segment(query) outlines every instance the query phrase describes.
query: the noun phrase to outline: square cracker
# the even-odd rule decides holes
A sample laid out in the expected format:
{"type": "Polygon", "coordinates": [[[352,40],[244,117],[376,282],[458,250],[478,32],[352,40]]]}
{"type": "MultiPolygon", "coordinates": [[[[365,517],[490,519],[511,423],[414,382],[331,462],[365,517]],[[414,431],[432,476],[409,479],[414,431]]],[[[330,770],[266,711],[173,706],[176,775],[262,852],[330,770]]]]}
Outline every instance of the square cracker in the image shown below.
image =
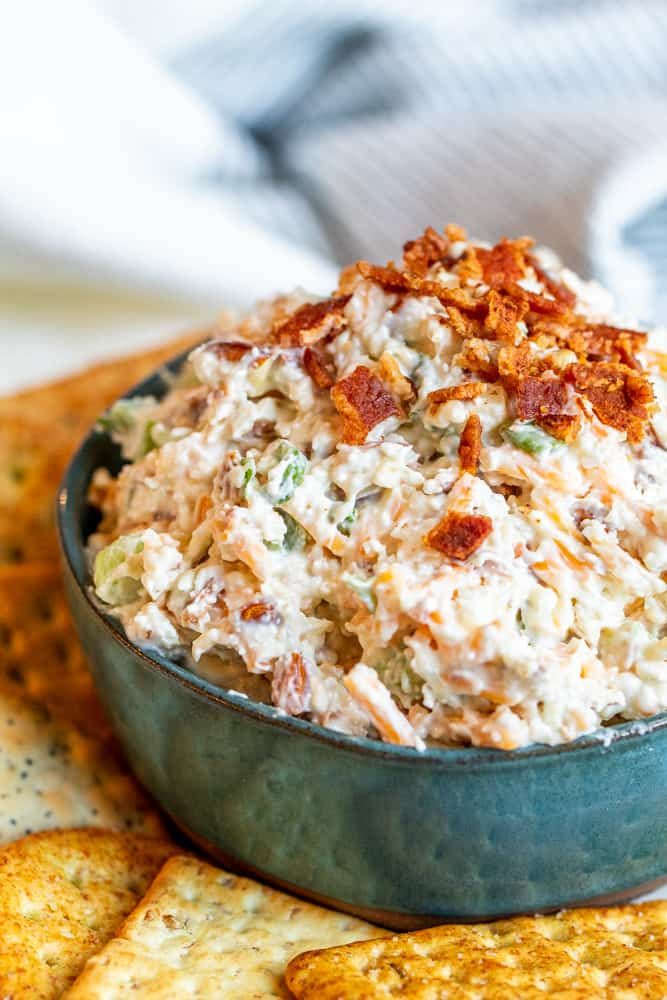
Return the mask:
{"type": "Polygon", "coordinates": [[[59,567],[48,563],[27,563],[19,566],[0,566],[0,682],[46,706],[54,715],[72,722],[96,738],[110,738],[110,728],[96,694],[91,674],[83,654],[66,602],[59,567]]]}
{"type": "Polygon", "coordinates": [[[282,978],[288,959],[309,945],[323,945],[375,937],[384,932],[360,920],[310,904],[190,857],[178,856],[167,861],[148,892],[111,941],[89,962],[67,995],[68,1000],[104,1000],[132,994],[147,1000],[165,1000],[170,997],[195,996],[200,1000],[223,997],[228,1000],[264,1000],[289,997],[282,978]]]}
{"type": "Polygon", "coordinates": [[[546,995],[567,1000],[591,1000],[596,997],[614,1000],[663,1000],[667,995],[667,900],[605,909],[579,909],[547,917],[523,917],[484,925],[444,926],[375,941],[302,954],[290,962],[285,979],[296,1000],[385,1000],[398,996],[411,1000],[502,1000],[513,996],[525,1000],[542,1000],[546,995]]]}
{"type": "Polygon", "coordinates": [[[140,898],[163,862],[176,848],[167,842],[133,834],[81,829],[36,834],[11,843],[0,850],[0,996],[44,1000],[59,997],[72,982],[89,956],[101,948],[140,898]]]}
{"type": "Polygon", "coordinates": [[[30,833],[47,829],[91,826],[145,833],[149,835],[163,835],[164,828],[157,811],[120,759],[104,743],[85,734],[75,726],[53,717],[46,708],[18,695],[0,684],[0,844],[30,833]]]}
{"type": "Polygon", "coordinates": [[[55,494],[74,443],[58,424],[51,425],[40,418],[18,415],[0,415],[0,565],[57,558],[57,544],[55,530],[55,494]]]}
{"type": "Polygon", "coordinates": [[[204,339],[204,330],[168,342],[141,354],[106,362],[67,378],[20,392],[0,399],[0,565],[30,561],[57,560],[57,545],[54,521],[55,495],[67,463],[82,437],[106,408],[134,384],[175,355],[204,339]]]}

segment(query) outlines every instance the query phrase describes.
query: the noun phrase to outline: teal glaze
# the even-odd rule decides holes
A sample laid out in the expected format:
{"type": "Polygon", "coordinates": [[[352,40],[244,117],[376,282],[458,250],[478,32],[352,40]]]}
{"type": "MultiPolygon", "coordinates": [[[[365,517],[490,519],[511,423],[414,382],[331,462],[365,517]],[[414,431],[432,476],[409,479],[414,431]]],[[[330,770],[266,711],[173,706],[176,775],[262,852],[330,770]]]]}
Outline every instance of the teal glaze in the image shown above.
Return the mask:
{"type": "MultiPolygon", "coordinates": [[[[667,714],[639,726],[627,723],[606,731],[607,743],[596,734],[560,748],[535,747],[508,753],[473,749],[430,749],[423,753],[338,734],[219,689],[177,664],[136,649],[90,599],[82,541],[91,521],[84,499],[91,473],[99,465],[118,468],[118,453],[105,435],[90,434],[71,463],[60,492],[58,512],[66,586],[72,611],[100,693],[133,768],[164,809],[194,838],[242,868],[396,927],[448,919],[479,919],[522,912],[550,910],[603,897],[631,896],[633,888],[667,879],[667,714]]],[[[159,394],[163,385],[156,375],[137,390],[159,394]]]]}

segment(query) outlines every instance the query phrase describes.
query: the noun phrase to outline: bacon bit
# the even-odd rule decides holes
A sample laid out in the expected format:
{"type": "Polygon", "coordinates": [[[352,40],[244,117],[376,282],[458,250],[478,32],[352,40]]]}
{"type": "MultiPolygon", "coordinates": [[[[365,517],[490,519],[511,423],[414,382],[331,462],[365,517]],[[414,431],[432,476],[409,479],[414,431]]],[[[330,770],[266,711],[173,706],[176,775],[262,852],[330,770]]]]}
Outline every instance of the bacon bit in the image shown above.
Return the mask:
{"type": "Polygon", "coordinates": [[[252,350],[252,345],[241,341],[228,341],[216,340],[210,342],[206,347],[206,351],[212,353],[217,358],[234,362],[238,361],[246,354],[252,350]]]}
{"type": "Polygon", "coordinates": [[[427,227],[422,236],[405,244],[403,250],[403,265],[405,269],[419,276],[425,276],[435,263],[442,261],[447,257],[448,241],[431,227],[427,227]]]}
{"type": "Polygon", "coordinates": [[[565,373],[578,391],[589,400],[596,415],[602,423],[627,433],[628,440],[632,443],[639,443],[643,438],[647,421],[653,408],[654,398],[651,386],[645,376],[622,364],[602,362],[571,365],[565,373]]]}
{"type": "Polygon", "coordinates": [[[496,381],[498,377],[498,368],[491,355],[491,350],[487,341],[474,337],[470,337],[464,342],[461,352],[455,356],[452,363],[465,371],[476,372],[489,381],[496,381]]]}
{"type": "Polygon", "coordinates": [[[496,339],[508,341],[513,343],[517,337],[517,323],[523,320],[528,311],[528,305],[524,295],[514,298],[504,295],[492,289],[488,296],[488,313],[484,322],[484,328],[486,332],[496,339]]]}
{"type": "Polygon", "coordinates": [[[379,359],[378,364],[378,369],[381,379],[388,384],[395,396],[404,403],[409,405],[415,401],[416,397],[416,393],[414,385],[403,373],[396,359],[389,352],[384,352],[379,359]]]}
{"type": "Polygon", "coordinates": [[[449,304],[446,309],[447,315],[437,317],[438,321],[443,325],[449,326],[461,339],[466,339],[472,336],[476,336],[480,331],[478,321],[468,316],[464,316],[459,309],[449,304]]]}
{"type": "Polygon", "coordinates": [[[466,382],[451,386],[439,388],[429,393],[427,397],[427,403],[433,406],[443,404],[452,400],[466,401],[474,399],[486,392],[487,388],[487,384],[482,382],[466,382]]]}
{"type": "Polygon", "coordinates": [[[464,560],[476,551],[491,533],[493,526],[492,519],[486,516],[462,513],[450,510],[445,516],[427,535],[425,539],[427,545],[442,553],[451,559],[464,560]]]}
{"type": "Polygon", "coordinates": [[[318,388],[323,389],[331,388],[334,384],[335,380],[327,363],[322,352],[314,348],[306,347],[304,351],[302,360],[304,369],[314,382],[318,388]]]}
{"type": "Polygon", "coordinates": [[[570,310],[574,308],[577,301],[576,294],[561,282],[551,277],[541,266],[534,255],[527,255],[527,261],[533,269],[538,279],[552,296],[570,310]]]}
{"type": "Polygon", "coordinates": [[[467,472],[472,475],[476,475],[478,468],[481,449],[481,442],[482,428],[480,419],[477,414],[472,414],[468,417],[461,434],[458,451],[461,473],[467,472]]]}
{"type": "Polygon", "coordinates": [[[483,282],[483,273],[481,264],[475,247],[468,247],[461,257],[455,268],[457,274],[462,284],[468,281],[479,283],[483,282]]]}
{"type": "Polygon", "coordinates": [[[291,347],[310,345],[341,330],[346,324],[344,310],[350,297],[348,294],[313,303],[308,303],[302,306],[273,330],[273,336],[282,346],[291,347]]]}
{"type": "Polygon", "coordinates": [[[275,606],[266,602],[258,602],[246,606],[241,611],[240,616],[242,621],[260,624],[267,624],[280,625],[282,622],[282,616],[275,606]]]}
{"type": "Polygon", "coordinates": [[[641,370],[641,366],[634,355],[645,345],[647,334],[637,331],[615,327],[605,324],[593,324],[574,330],[568,334],[567,343],[570,349],[592,361],[602,360],[622,363],[637,370],[641,370]]]}
{"type": "Polygon", "coordinates": [[[405,271],[401,272],[391,266],[383,267],[373,265],[365,261],[359,261],[356,266],[363,277],[377,283],[386,291],[396,294],[410,294],[435,297],[446,307],[453,306],[465,314],[482,318],[487,312],[486,303],[481,299],[473,299],[466,290],[449,288],[437,281],[421,277],[405,271]]]}
{"type": "Polygon", "coordinates": [[[563,380],[557,377],[537,377],[529,375],[518,380],[516,387],[516,400],[517,416],[522,420],[531,421],[546,417],[562,416],[568,404],[568,391],[567,386],[563,380]]]}
{"type": "Polygon", "coordinates": [[[379,423],[391,416],[400,416],[400,411],[393,397],[385,388],[380,380],[366,366],[358,366],[350,375],[336,383],[331,390],[331,395],[334,405],[343,418],[343,442],[349,444],[363,444],[369,431],[379,423]]]}
{"type": "Polygon", "coordinates": [[[476,247],[476,255],[482,270],[484,282],[494,289],[510,291],[526,274],[526,261],[525,252],[534,242],[528,237],[515,240],[502,239],[491,249],[476,247]]]}
{"type": "Polygon", "coordinates": [[[523,341],[519,346],[505,345],[500,348],[498,355],[498,371],[501,379],[506,388],[515,390],[519,380],[531,376],[539,376],[549,369],[549,359],[543,356],[539,356],[532,348],[529,341],[523,341]]]}
{"type": "Polygon", "coordinates": [[[566,320],[571,315],[567,307],[562,301],[522,289],[516,285],[516,292],[522,294],[527,302],[530,312],[540,314],[557,317],[562,320],[566,320]]]}
{"type": "Polygon", "coordinates": [[[465,242],[467,239],[467,233],[465,229],[458,225],[453,223],[450,223],[445,226],[445,234],[450,243],[465,242]]]}
{"type": "Polygon", "coordinates": [[[581,416],[578,414],[559,414],[557,415],[540,417],[537,422],[545,431],[554,437],[568,444],[572,443],[578,434],[581,426],[581,416]]]}
{"type": "Polygon", "coordinates": [[[277,660],[273,668],[271,691],[272,703],[284,711],[287,715],[296,716],[310,711],[311,706],[311,690],[309,670],[306,662],[300,653],[292,653],[291,655],[282,657],[277,660]]]}

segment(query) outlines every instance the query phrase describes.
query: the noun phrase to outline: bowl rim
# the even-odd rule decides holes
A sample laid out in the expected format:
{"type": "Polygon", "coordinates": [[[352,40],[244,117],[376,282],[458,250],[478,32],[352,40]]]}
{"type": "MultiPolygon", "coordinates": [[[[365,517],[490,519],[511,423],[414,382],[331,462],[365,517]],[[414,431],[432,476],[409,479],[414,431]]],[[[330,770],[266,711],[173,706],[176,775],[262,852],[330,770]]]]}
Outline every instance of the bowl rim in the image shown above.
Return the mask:
{"type": "MultiPolygon", "coordinates": [[[[289,716],[273,706],[258,702],[243,694],[219,686],[154,650],[142,649],[127,638],[120,624],[98,607],[90,592],[90,581],[76,568],[86,566],[85,549],[80,533],[80,519],[75,506],[85,501],[85,495],[76,496],[73,487],[77,468],[83,454],[109,436],[93,427],[82,440],[68,463],[56,496],[56,520],[62,559],[88,610],[101,624],[111,639],[149,668],[175,681],[207,700],[262,723],[304,736],[344,751],[415,766],[446,767],[468,765],[510,766],[547,758],[552,760],[566,754],[601,752],[656,733],[667,728],[667,711],[656,715],[603,727],[567,743],[553,745],[533,744],[511,750],[479,747],[427,747],[423,750],[391,744],[373,738],[348,735],[305,719],[289,716]]],[[[169,375],[178,371],[193,348],[191,347],[161,366],[122,395],[122,399],[144,394],[158,395],[168,389],[169,375]]]]}

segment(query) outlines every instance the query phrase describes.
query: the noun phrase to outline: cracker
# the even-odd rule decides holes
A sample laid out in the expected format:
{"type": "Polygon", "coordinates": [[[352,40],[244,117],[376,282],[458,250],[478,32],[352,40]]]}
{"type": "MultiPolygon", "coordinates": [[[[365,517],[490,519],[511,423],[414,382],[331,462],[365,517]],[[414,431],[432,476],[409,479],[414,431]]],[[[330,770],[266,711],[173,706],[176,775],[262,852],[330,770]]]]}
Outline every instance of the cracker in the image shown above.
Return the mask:
{"type": "Polygon", "coordinates": [[[58,565],[45,563],[29,563],[17,566],[0,566],[0,681],[46,706],[54,715],[71,721],[93,736],[106,737],[111,731],[95,692],[92,676],[86,662],[67,606],[58,565]]]}
{"type": "Polygon", "coordinates": [[[157,835],[164,833],[162,823],[155,809],[116,755],[110,752],[104,743],[85,734],[75,726],[53,718],[47,709],[0,685],[0,844],[35,831],[60,827],[71,828],[85,825],[157,835]]]}
{"type": "Polygon", "coordinates": [[[68,461],[85,433],[108,406],[134,384],[175,355],[203,339],[204,330],[168,342],[145,353],[103,363],[73,376],[0,399],[0,565],[32,561],[57,560],[58,552],[55,528],[55,495],[68,461]]]}
{"type": "Polygon", "coordinates": [[[667,900],[606,909],[571,910],[551,917],[519,918],[484,925],[446,926],[355,945],[302,954],[289,964],[285,979],[296,1000],[383,1000],[398,996],[418,1000],[501,1000],[512,997],[530,1000],[552,996],[578,1000],[601,996],[608,1000],[658,1000],[667,996],[667,900]]]}
{"type": "Polygon", "coordinates": [[[70,443],[61,428],[36,419],[18,415],[0,417],[0,564],[15,563],[33,560],[55,559],[57,555],[57,544],[55,532],[55,494],[70,451],[70,443]]]}
{"type": "Polygon", "coordinates": [[[100,363],[71,376],[24,390],[0,400],[0,423],[7,417],[24,417],[51,421],[57,424],[67,432],[73,445],[94,422],[100,413],[131,387],[176,355],[206,338],[208,334],[206,330],[198,330],[168,341],[146,351],[100,363]]]}
{"type": "Polygon", "coordinates": [[[168,860],[145,897],[102,951],[90,959],[81,975],[67,995],[68,1000],[108,1000],[133,993],[144,1000],[193,995],[202,1000],[224,996],[225,1000],[259,1000],[288,997],[282,978],[287,961],[306,946],[371,938],[383,931],[357,919],[310,904],[244,878],[238,877],[193,858],[181,856],[168,860]]]}
{"type": "Polygon", "coordinates": [[[36,834],[11,843],[0,851],[0,997],[47,999],[58,997],[72,983],[88,957],[100,949],[139,900],[166,857],[176,849],[167,842],[132,834],[85,829],[36,834]]]}

